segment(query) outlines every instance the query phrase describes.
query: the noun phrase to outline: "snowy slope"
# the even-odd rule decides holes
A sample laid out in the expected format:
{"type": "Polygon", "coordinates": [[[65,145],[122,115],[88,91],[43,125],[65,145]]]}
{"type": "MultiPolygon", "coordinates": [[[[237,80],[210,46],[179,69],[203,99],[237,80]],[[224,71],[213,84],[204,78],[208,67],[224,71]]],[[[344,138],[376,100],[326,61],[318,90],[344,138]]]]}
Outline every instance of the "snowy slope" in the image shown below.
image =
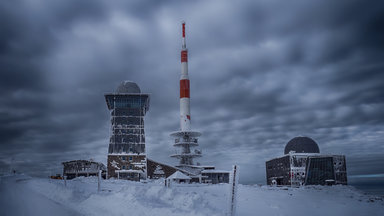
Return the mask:
{"type": "MultiPolygon", "coordinates": [[[[229,184],[215,185],[201,185],[197,184],[181,185],[174,185],[170,188],[165,188],[162,182],[139,183],[120,180],[103,180],[102,185],[102,192],[97,193],[97,178],[79,178],[67,182],[67,188],[62,180],[55,180],[32,178],[25,176],[10,176],[1,178],[0,187],[0,215],[144,215],[168,216],[179,215],[225,215],[228,207],[229,184]]],[[[240,185],[238,193],[237,215],[245,216],[250,215],[293,215],[297,216],[304,215],[383,215],[384,209],[384,202],[382,198],[365,195],[351,187],[345,186],[324,187],[278,188],[240,185]]]]}

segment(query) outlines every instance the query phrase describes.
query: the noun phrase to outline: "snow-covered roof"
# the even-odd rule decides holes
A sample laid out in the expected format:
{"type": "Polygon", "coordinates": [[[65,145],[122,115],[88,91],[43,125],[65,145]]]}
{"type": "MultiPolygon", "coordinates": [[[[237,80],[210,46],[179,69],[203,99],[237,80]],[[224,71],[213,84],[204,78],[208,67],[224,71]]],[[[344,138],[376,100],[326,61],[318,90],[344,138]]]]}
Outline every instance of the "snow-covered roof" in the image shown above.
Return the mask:
{"type": "Polygon", "coordinates": [[[190,165],[188,166],[196,168],[211,169],[215,169],[215,166],[213,165],[190,165]]]}
{"type": "Polygon", "coordinates": [[[186,175],[179,171],[176,171],[176,172],[172,174],[172,175],[167,178],[168,179],[187,179],[185,180],[189,179],[187,180],[191,179],[190,177],[186,175]]]}
{"type": "Polygon", "coordinates": [[[104,170],[106,170],[106,166],[102,163],[89,160],[71,160],[73,161],[62,162],[63,165],[66,173],[74,173],[83,171],[84,173],[89,172],[92,170],[93,170],[97,173],[99,169],[104,170]]]}
{"type": "Polygon", "coordinates": [[[152,161],[150,162],[156,163],[163,166],[167,166],[173,168],[177,170],[181,170],[183,172],[187,173],[189,175],[195,175],[195,174],[183,169],[170,165],[156,161],[155,161],[151,159],[147,158],[147,161],[152,161]]]}
{"type": "Polygon", "coordinates": [[[116,93],[141,93],[141,91],[139,87],[135,82],[129,81],[124,81],[120,83],[116,90],[116,93]]]}
{"type": "Polygon", "coordinates": [[[115,170],[116,173],[143,173],[143,171],[139,170],[115,170]]]}
{"type": "Polygon", "coordinates": [[[204,170],[200,173],[230,173],[230,171],[222,170],[204,170]]]}
{"type": "Polygon", "coordinates": [[[190,176],[195,176],[200,174],[202,170],[202,168],[200,168],[188,165],[178,165],[178,170],[179,170],[184,173],[185,173],[190,176]]]}

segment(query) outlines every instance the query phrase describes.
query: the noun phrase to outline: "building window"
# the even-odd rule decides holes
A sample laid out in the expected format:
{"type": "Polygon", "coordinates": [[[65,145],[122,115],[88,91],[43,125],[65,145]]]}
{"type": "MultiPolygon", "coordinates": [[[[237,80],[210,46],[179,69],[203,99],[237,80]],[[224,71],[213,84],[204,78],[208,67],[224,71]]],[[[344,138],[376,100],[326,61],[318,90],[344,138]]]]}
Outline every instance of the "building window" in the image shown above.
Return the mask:
{"type": "Polygon", "coordinates": [[[126,161],[126,157],[124,156],[122,156],[122,161],[126,161]]]}
{"type": "Polygon", "coordinates": [[[125,164],[124,166],[123,164],[122,169],[125,170],[126,168],[125,164]]]}
{"type": "Polygon", "coordinates": [[[132,170],[133,166],[131,165],[129,165],[129,169],[132,170]]]}
{"type": "Polygon", "coordinates": [[[129,161],[132,161],[133,159],[133,157],[131,156],[129,156],[129,161]]]}

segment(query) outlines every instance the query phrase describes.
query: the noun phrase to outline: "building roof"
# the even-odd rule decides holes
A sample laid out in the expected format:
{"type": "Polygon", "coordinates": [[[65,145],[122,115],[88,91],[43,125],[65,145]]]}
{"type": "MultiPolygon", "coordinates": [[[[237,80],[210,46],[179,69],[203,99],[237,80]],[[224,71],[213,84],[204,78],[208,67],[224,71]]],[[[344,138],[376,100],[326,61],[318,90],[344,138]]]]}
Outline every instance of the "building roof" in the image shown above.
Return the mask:
{"type": "Polygon", "coordinates": [[[126,94],[127,93],[141,93],[141,91],[139,87],[135,82],[129,81],[124,81],[120,83],[116,90],[116,93],[126,94]]]}
{"type": "Polygon", "coordinates": [[[287,143],[285,147],[284,154],[289,154],[289,152],[293,151],[296,153],[320,153],[320,151],[317,143],[312,139],[308,137],[304,137],[300,136],[292,139],[287,143]]]}
{"type": "Polygon", "coordinates": [[[182,179],[187,180],[191,179],[190,177],[186,175],[179,171],[176,171],[176,172],[172,174],[172,175],[167,178],[168,179],[182,179]]]}
{"type": "Polygon", "coordinates": [[[204,170],[200,173],[229,173],[232,171],[222,170],[204,170]]]}
{"type": "Polygon", "coordinates": [[[71,164],[75,164],[79,163],[84,164],[97,164],[101,166],[102,166],[106,167],[105,166],[103,163],[99,162],[97,162],[89,160],[74,160],[70,161],[62,162],[63,165],[71,164]]]}
{"type": "Polygon", "coordinates": [[[197,175],[193,173],[183,169],[170,165],[156,161],[155,161],[151,159],[147,158],[147,162],[150,161],[150,162],[158,164],[162,166],[167,166],[180,171],[188,175],[192,175],[190,176],[197,175]]]}

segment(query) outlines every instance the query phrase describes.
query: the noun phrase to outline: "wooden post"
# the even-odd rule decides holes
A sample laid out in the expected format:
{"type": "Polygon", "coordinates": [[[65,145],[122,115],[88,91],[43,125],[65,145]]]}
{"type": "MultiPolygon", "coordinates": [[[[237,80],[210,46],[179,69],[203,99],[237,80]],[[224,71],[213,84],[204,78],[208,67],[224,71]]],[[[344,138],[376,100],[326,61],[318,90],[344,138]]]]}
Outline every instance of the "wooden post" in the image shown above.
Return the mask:
{"type": "Polygon", "coordinates": [[[67,187],[67,176],[65,174],[64,179],[64,186],[67,187]]]}

